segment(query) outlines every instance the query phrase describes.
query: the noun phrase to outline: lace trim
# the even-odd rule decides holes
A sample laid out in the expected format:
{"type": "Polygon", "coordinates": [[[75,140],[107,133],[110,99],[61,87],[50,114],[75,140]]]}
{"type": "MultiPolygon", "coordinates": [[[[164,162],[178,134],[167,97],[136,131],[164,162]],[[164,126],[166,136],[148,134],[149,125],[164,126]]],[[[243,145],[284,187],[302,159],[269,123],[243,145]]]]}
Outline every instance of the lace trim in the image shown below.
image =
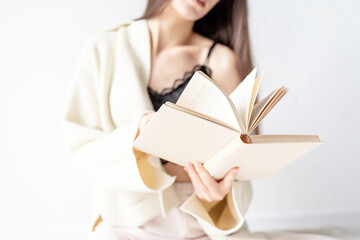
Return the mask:
{"type": "Polygon", "coordinates": [[[189,71],[185,72],[182,78],[179,78],[175,80],[172,87],[169,87],[165,88],[159,93],[156,91],[150,88],[149,86],[147,87],[149,91],[152,95],[159,95],[163,96],[169,94],[174,91],[181,86],[191,79],[192,75],[196,72],[195,71],[199,70],[203,68],[205,70],[205,74],[206,74],[211,77],[212,72],[210,68],[208,66],[204,65],[196,64],[191,71],[189,71]],[[181,82],[180,83],[180,84],[177,83],[181,82]]]}

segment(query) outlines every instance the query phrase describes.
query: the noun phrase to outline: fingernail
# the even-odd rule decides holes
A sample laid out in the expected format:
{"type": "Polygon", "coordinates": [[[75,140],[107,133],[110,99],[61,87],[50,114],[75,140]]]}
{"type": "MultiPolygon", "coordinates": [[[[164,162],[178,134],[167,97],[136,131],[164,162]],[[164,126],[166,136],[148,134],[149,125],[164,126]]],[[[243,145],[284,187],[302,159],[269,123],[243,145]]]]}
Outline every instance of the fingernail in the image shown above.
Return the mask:
{"type": "Polygon", "coordinates": [[[193,164],[194,163],[190,162],[188,164],[189,167],[193,166],[193,164]]]}
{"type": "Polygon", "coordinates": [[[232,171],[234,172],[232,173],[237,174],[238,170],[237,168],[232,171]]]}
{"type": "Polygon", "coordinates": [[[188,171],[192,166],[191,165],[192,163],[191,162],[187,162],[185,165],[186,170],[188,171]]]}
{"type": "Polygon", "coordinates": [[[185,168],[184,166],[184,170],[187,172],[188,171],[186,166],[185,168]]]}
{"type": "Polygon", "coordinates": [[[197,168],[199,168],[201,164],[199,163],[201,162],[196,161],[195,164],[197,168]]]}

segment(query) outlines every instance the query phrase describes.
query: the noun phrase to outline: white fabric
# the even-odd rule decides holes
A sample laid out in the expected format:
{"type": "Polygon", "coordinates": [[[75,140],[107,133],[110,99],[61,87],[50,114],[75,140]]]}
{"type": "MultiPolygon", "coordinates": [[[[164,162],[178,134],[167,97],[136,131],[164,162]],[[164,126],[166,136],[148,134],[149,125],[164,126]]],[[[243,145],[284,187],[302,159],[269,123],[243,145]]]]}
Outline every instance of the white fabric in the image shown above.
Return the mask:
{"type": "MultiPolygon", "coordinates": [[[[96,231],[89,234],[87,240],[137,240],[141,239],[152,240],[182,240],[186,239],[201,240],[209,240],[211,239],[203,230],[195,218],[188,214],[180,210],[179,206],[193,193],[194,189],[191,183],[181,183],[175,182],[174,187],[176,192],[181,199],[181,203],[174,207],[165,218],[160,215],[137,228],[131,228],[109,227],[101,224],[97,227],[96,231]]],[[[228,236],[219,236],[218,239],[232,239],[245,240],[249,239],[268,240],[335,240],[333,238],[317,234],[313,234],[284,232],[276,232],[266,233],[264,232],[250,233],[246,231],[240,231],[228,236]]]]}
{"type": "MultiPolygon", "coordinates": [[[[152,104],[146,92],[149,78],[150,66],[150,40],[146,20],[139,20],[129,23],[122,24],[115,28],[97,32],[85,45],[79,60],[70,85],[64,112],[64,127],[67,146],[72,163],[95,183],[93,222],[101,215],[104,227],[96,231],[93,236],[100,235],[100,239],[123,239],[124,229],[135,229],[160,215],[166,217],[173,206],[178,206],[179,200],[174,191],[174,178],[169,175],[160,167],[155,165],[161,162],[145,154],[134,154],[132,147],[132,143],[137,134],[139,121],[142,114],[152,110],[152,104]]],[[[249,205],[251,197],[250,182],[235,182],[226,202],[226,207],[236,220],[229,225],[234,227],[221,228],[222,222],[213,223],[206,221],[209,216],[202,218],[194,212],[200,208],[204,208],[201,204],[197,204],[197,209],[181,208],[194,217],[211,239],[226,239],[224,235],[230,234],[239,230],[244,221],[244,215],[249,205]]],[[[191,222],[187,215],[183,213],[179,215],[191,222]]],[[[152,225],[161,228],[164,226],[152,225]]],[[[196,197],[190,200],[196,201],[196,197]]],[[[180,210],[175,208],[175,212],[180,210]]]]}
{"type": "Polygon", "coordinates": [[[166,240],[170,239],[175,240],[187,239],[210,240],[210,239],[194,217],[180,210],[179,206],[193,193],[194,189],[192,183],[188,182],[180,183],[176,182],[174,185],[175,190],[182,201],[175,207],[173,207],[165,219],[161,214],[141,226],[137,228],[124,228],[110,227],[100,224],[93,233],[89,234],[88,240],[104,240],[109,239],[113,240],[122,239],[133,239],[166,240]]]}
{"type": "MultiPolygon", "coordinates": [[[[147,93],[147,89],[150,73],[150,40],[149,31],[146,20],[138,20],[118,25],[114,28],[98,31],[85,44],[71,81],[65,105],[63,122],[65,139],[71,162],[95,183],[92,223],[97,223],[100,215],[104,224],[109,227],[119,226],[127,228],[137,227],[159,215],[166,217],[172,207],[178,204],[179,200],[173,188],[175,178],[167,174],[161,166],[159,158],[134,150],[132,144],[138,133],[139,120],[143,114],[153,110],[150,98],[147,93]]],[[[208,235],[224,235],[237,231],[244,222],[243,215],[248,207],[251,195],[250,182],[237,182],[228,195],[224,211],[217,214],[228,213],[233,217],[225,219],[221,218],[215,222],[209,221],[210,215],[202,204],[197,203],[197,198],[189,199],[187,206],[198,206],[194,209],[189,209],[185,205],[182,209],[203,222],[201,226],[208,235]]]]}

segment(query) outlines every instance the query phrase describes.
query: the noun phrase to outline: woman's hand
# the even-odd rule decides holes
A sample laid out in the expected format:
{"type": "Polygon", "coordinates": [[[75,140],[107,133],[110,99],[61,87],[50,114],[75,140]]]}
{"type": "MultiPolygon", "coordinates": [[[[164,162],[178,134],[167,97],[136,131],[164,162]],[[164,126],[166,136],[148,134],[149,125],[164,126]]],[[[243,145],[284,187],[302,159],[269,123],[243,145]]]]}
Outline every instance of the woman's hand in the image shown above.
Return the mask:
{"type": "Polygon", "coordinates": [[[193,184],[197,197],[210,208],[214,206],[219,202],[224,199],[224,198],[230,191],[234,180],[238,171],[237,167],[231,169],[225,176],[222,180],[218,181],[211,176],[203,166],[200,162],[195,162],[195,164],[189,163],[186,164],[184,169],[188,174],[193,184]]]}
{"type": "Polygon", "coordinates": [[[140,133],[144,128],[150,121],[155,114],[155,112],[148,112],[142,116],[140,120],[139,127],[140,133]]]}

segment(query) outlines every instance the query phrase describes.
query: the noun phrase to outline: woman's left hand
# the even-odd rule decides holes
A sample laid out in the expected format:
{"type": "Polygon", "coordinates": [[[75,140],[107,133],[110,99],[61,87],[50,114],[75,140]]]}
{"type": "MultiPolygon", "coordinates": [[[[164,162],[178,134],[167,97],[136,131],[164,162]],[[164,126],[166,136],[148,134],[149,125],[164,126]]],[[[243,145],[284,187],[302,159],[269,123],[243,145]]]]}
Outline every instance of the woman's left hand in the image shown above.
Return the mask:
{"type": "Polygon", "coordinates": [[[235,179],[238,169],[239,168],[232,168],[222,180],[218,181],[210,175],[200,162],[197,161],[193,164],[189,162],[185,165],[185,170],[188,174],[192,182],[197,196],[203,203],[207,204],[207,206],[211,207],[215,205],[219,202],[224,199],[224,197],[231,191],[232,184],[235,179]]]}

